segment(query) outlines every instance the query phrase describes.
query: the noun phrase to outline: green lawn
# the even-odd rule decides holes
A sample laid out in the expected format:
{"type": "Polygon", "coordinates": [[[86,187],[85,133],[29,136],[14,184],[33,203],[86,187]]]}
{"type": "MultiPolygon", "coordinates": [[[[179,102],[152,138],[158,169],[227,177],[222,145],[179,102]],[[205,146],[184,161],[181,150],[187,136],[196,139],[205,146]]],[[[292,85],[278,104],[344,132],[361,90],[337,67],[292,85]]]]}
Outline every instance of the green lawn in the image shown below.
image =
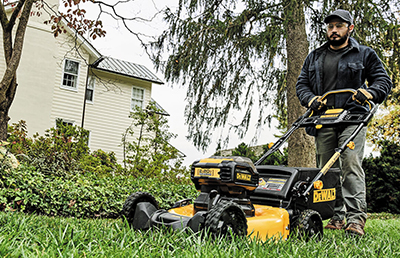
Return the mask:
{"type": "Polygon", "coordinates": [[[98,220],[37,216],[14,212],[0,212],[0,257],[214,257],[350,257],[400,257],[400,220],[390,215],[374,215],[368,220],[366,228],[366,236],[362,238],[352,238],[345,236],[343,231],[337,232],[325,231],[323,240],[319,242],[306,242],[295,239],[268,243],[260,243],[246,239],[237,239],[230,242],[220,239],[213,241],[198,234],[189,234],[181,232],[172,232],[155,230],[147,232],[133,231],[120,220],[96,219],[98,220]]]}

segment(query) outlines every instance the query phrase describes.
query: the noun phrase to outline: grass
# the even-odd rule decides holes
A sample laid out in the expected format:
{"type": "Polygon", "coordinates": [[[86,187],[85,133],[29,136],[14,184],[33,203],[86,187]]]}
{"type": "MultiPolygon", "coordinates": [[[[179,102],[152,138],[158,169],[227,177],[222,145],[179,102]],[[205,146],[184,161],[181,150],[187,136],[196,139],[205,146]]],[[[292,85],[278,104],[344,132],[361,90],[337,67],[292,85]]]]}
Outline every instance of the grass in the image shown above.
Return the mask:
{"type": "Polygon", "coordinates": [[[325,231],[323,240],[319,242],[306,242],[296,239],[285,241],[262,243],[245,239],[237,239],[229,242],[223,239],[212,240],[197,234],[190,234],[183,232],[171,232],[167,230],[155,230],[144,232],[132,230],[120,220],[102,219],[83,219],[51,217],[31,215],[15,212],[1,212],[0,217],[0,257],[214,257],[338,257],[400,257],[400,246],[397,242],[400,238],[400,219],[387,214],[377,214],[370,216],[365,229],[367,236],[360,238],[347,237],[343,231],[325,231]]]}

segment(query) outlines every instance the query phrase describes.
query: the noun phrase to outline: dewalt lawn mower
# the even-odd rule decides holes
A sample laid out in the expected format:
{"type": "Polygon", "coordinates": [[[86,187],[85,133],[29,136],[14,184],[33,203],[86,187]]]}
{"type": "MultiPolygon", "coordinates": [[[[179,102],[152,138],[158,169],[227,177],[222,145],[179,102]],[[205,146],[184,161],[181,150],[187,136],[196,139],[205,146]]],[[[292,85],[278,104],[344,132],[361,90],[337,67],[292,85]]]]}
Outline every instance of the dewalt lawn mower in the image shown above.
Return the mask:
{"type": "MultiPolygon", "coordinates": [[[[309,239],[313,237],[321,238],[323,234],[323,220],[331,218],[334,214],[335,201],[341,195],[340,170],[335,168],[331,168],[342,152],[354,145],[352,141],[359,132],[368,123],[378,107],[369,101],[367,113],[341,109],[327,109],[318,113],[309,110],[295,121],[290,129],[254,164],[250,159],[243,157],[212,157],[195,161],[191,168],[191,179],[199,193],[198,197],[193,201],[188,199],[176,202],[169,210],[158,209],[157,201],[150,193],[138,192],[129,196],[122,207],[122,216],[135,229],[148,229],[155,226],[163,226],[178,229],[190,228],[194,232],[205,230],[214,235],[229,235],[248,236],[265,241],[269,239],[288,239],[290,232],[298,232],[298,235],[309,239]],[[317,128],[343,126],[345,125],[357,125],[356,129],[348,138],[343,145],[336,149],[335,153],[322,169],[314,168],[290,167],[266,165],[260,165],[268,156],[277,151],[297,128],[312,126],[317,128]]],[[[355,91],[350,89],[327,92],[321,99],[330,103],[336,94],[349,94],[349,100],[355,91]]]]}

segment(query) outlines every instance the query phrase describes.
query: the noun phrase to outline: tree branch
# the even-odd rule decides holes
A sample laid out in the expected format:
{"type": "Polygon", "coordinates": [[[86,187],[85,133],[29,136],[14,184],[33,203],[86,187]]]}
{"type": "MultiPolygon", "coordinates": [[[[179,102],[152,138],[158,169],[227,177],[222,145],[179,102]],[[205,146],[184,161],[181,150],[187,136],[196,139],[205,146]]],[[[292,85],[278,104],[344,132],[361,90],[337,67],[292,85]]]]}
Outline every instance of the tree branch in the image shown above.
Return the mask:
{"type": "MultiPolygon", "coordinates": [[[[14,9],[12,13],[9,21],[5,29],[6,30],[12,30],[13,26],[14,27],[16,19],[17,19],[19,14],[23,7],[26,1],[27,0],[21,0],[19,1],[18,1],[17,5],[14,9]]],[[[29,10],[30,12],[30,9],[29,10]]]]}

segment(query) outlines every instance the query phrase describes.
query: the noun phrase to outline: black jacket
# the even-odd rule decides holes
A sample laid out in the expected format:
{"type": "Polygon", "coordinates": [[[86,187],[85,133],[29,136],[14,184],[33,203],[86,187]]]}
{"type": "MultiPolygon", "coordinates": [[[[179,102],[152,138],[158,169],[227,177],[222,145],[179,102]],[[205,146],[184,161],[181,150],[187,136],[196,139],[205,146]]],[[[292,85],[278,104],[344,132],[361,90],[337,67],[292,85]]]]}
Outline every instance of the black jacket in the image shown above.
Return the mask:
{"type": "MultiPolygon", "coordinates": [[[[381,103],[387,97],[392,87],[392,82],[385,70],[382,63],[376,53],[369,47],[359,44],[355,39],[350,37],[349,42],[349,50],[343,55],[338,64],[338,74],[337,78],[336,89],[345,89],[349,88],[353,89],[364,88],[372,94],[374,103],[381,103]],[[368,86],[366,84],[367,80],[368,86]]],[[[322,95],[326,92],[322,92],[323,74],[323,63],[326,52],[329,45],[327,43],[313,51],[308,55],[304,63],[296,85],[296,90],[298,98],[303,106],[307,106],[309,102],[313,97],[322,95]]],[[[360,106],[356,107],[356,103],[350,99],[348,95],[341,97],[335,95],[334,106],[340,108],[352,109],[355,108],[359,110],[360,106]]]]}

